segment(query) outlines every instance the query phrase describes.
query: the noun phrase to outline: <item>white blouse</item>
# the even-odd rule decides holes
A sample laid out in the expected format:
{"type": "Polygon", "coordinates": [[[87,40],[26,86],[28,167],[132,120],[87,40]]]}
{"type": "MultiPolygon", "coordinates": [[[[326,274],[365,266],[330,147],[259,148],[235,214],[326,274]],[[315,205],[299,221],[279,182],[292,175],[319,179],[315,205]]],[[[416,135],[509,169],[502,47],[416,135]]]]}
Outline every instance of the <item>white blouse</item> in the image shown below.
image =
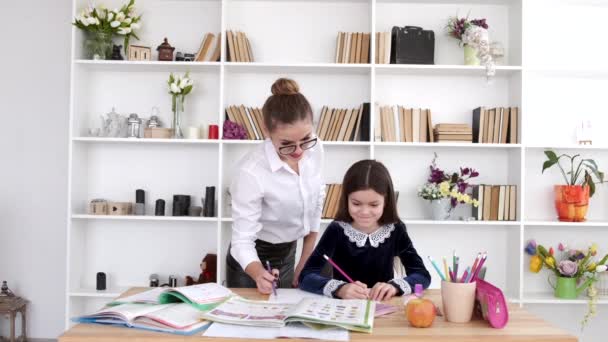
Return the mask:
{"type": "Polygon", "coordinates": [[[232,199],[232,246],[230,252],[244,270],[250,262],[259,261],[254,242],[257,239],[272,243],[292,242],[305,236],[310,232],[319,232],[320,223],[325,194],[325,185],[322,181],[323,148],[320,139],[316,146],[304,152],[304,156],[299,162],[299,175],[280,159],[271,141],[267,139],[258,147],[239,162],[230,188],[232,199]]]}

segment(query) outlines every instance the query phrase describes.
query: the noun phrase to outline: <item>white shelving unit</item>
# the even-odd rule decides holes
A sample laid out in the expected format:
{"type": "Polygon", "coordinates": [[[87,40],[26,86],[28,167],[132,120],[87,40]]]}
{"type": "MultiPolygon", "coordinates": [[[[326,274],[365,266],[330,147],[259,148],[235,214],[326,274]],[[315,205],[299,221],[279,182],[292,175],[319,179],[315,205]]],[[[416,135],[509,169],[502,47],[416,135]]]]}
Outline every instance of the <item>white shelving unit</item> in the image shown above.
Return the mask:
{"type": "MultiPolygon", "coordinates": [[[[363,102],[431,108],[434,123],[451,122],[471,123],[471,111],[477,107],[519,106],[520,110],[520,144],[393,143],[377,142],[325,142],[326,164],[323,177],[327,183],[340,183],[346,168],[359,159],[376,158],[390,169],[396,190],[400,191],[399,210],[420,254],[440,257],[456,249],[466,264],[472,261],[477,251],[489,251],[487,278],[503,289],[510,300],[523,304],[576,304],[584,301],[555,301],[541,276],[528,274],[523,247],[529,237],[556,243],[557,237],[608,243],[606,234],[598,235],[608,225],[607,196],[599,190],[590,207],[589,222],[577,224],[555,222],[551,186],[561,179],[540,173],[545,147],[593,155],[601,167],[608,164],[608,145],[576,146],[572,137],[574,121],[568,117],[574,106],[560,107],[570,100],[566,90],[555,88],[568,82],[564,77],[578,78],[573,87],[608,86],[608,70],[597,57],[583,67],[565,60],[562,43],[544,44],[545,31],[553,24],[535,22],[553,18],[542,11],[548,7],[557,16],[581,5],[572,1],[556,6],[547,0],[432,0],[428,1],[358,0],[264,0],[138,0],[138,12],[144,12],[139,44],[151,46],[156,60],[155,48],[166,36],[177,51],[196,52],[205,32],[245,31],[250,39],[256,63],[226,62],[226,41],[222,42],[221,62],[162,62],[94,61],[82,59],[83,33],[73,28],[70,121],[68,235],[66,304],[67,321],[131,286],[146,286],[151,273],[159,273],[160,277],[198,275],[200,259],[207,253],[218,253],[218,281],[225,280],[225,259],[229,244],[232,224],[226,191],[233,177],[234,164],[260,141],[135,139],[86,137],[89,126],[99,127],[99,116],[115,107],[117,111],[148,117],[153,106],[160,107],[162,123],[170,123],[170,97],[165,89],[169,72],[182,73],[189,71],[196,84],[193,93],[186,98],[184,126],[206,127],[209,123],[222,125],[224,107],[235,104],[262,106],[275,79],[285,76],[296,80],[312,105],[317,122],[321,106],[356,107],[363,102]],[[517,221],[431,221],[426,202],[416,197],[416,189],[425,181],[434,152],[438,152],[440,166],[449,170],[468,165],[480,171],[476,184],[518,184],[517,221]],[[333,64],[337,31],[377,32],[408,24],[436,31],[435,65],[333,64]],[[172,194],[190,194],[198,204],[206,186],[216,186],[217,218],[134,216],[93,216],[85,214],[90,199],[98,198],[133,202],[135,189],[147,190],[147,214],[151,216],[155,199],[165,199],[170,214],[172,194]],[[454,40],[443,34],[448,16],[487,17],[491,37],[504,45],[506,54],[491,82],[486,82],[484,67],[462,65],[463,52],[454,40]],[[94,291],[95,272],[107,272],[110,291],[94,291]],[[544,64],[545,50],[559,56],[557,64],[544,64]],[[544,92],[546,86],[557,93],[544,92]]],[[[587,110],[600,102],[581,94],[587,110]]],[[[84,0],[74,0],[74,14],[88,3],[84,0]]],[[[113,9],[120,1],[108,0],[106,5],[113,9]]],[[[608,8],[599,6],[597,12],[605,15],[608,8]]],[[[374,135],[374,121],[372,116],[370,137],[374,135]]],[[[466,207],[455,214],[466,215],[466,207]]],[[[584,3],[594,7],[598,0],[584,3]]],[[[434,276],[432,287],[440,286],[434,276]]]]}

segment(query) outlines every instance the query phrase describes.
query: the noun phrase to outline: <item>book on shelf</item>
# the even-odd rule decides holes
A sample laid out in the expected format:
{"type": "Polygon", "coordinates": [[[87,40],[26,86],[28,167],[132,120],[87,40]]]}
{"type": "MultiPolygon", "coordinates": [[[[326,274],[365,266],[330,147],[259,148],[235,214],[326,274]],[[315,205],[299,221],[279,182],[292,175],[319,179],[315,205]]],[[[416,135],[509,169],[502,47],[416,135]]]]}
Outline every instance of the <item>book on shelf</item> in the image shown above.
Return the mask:
{"type": "Polygon", "coordinates": [[[337,37],[336,44],[335,63],[354,63],[358,64],[363,63],[369,63],[369,59],[370,33],[356,32],[345,32],[339,31],[337,37]]]}
{"type": "Polygon", "coordinates": [[[226,33],[227,47],[228,51],[227,52],[228,60],[231,62],[253,62],[254,60],[251,45],[245,33],[241,31],[237,31],[227,30],[226,33]]]}
{"type": "Polygon", "coordinates": [[[326,184],[326,194],[323,208],[322,213],[322,218],[328,219],[332,219],[336,217],[339,204],[341,196],[342,188],[342,184],[326,184]]]}
{"type": "Polygon", "coordinates": [[[92,314],[78,317],[71,319],[75,322],[80,323],[87,323],[120,326],[139,329],[183,335],[192,335],[201,331],[208,327],[212,322],[200,319],[201,311],[191,305],[184,303],[162,304],[140,304],[128,303],[114,306],[108,306],[103,308],[92,314]]]}
{"type": "Polygon", "coordinates": [[[434,131],[435,142],[452,142],[471,143],[473,138],[472,128],[468,124],[446,123],[440,123],[435,126],[434,131]]]}
{"type": "Polygon", "coordinates": [[[125,297],[118,298],[106,305],[113,306],[123,304],[167,304],[183,302],[192,306],[199,310],[209,310],[233,295],[232,291],[216,283],[204,283],[195,285],[171,288],[165,287],[160,287],[125,297]]]}
{"type": "Polygon", "coordinates": [[[210,311],[201,314],[202,318],[215,322],[238,325],[268,327],[282,327],[291,322],[300,322],[316,329],[322,329],[328,326],[335,326],[354,331],[371,333],[373,328],[375,307],[375,302],[370,300],[347,300],[328,298],[303,298],[297,303],[277,303],[265,301],[254,301],[235,296],[210,311]]]}
{"type": "Polygon", "coordinates": [[[471,196],[478,201],[478,207],[472,207],[472,216],[479,221],[485,220],[508,221],[516,221],[517,195],[517,185],[494,185],[482,184],[473,186],[471,196]]]}
{"type": "Polygon", "coordinates": [[[429,109],[411,108],[406,108],[402,106],[379,106],[377,111],[378,115],[376,130],[376,138],[383,142],[432,142],[436,141],[433,131],[431,111],[429,109]]]}
{"type": "Polygon", "coordinates": [[[376,32],[375,53],[375,64],[390,64],[391,48],[391,32],[376,32]]]}
{"type": "Polygon", "coordinates": [[[324,141],[369,141],[369,103],[364,103],[357,108],[347,109],[341,109],[331,108],[327,106],[322,107],[317,128],[317,134],[320,139],[324,141]]]}
{"type": "Polygon", "coordinates": [[[226,107],[226,118],[231,121],[243,127],[249,140],[263,140],[267,138],[267,134],[263,127],[264,127],[263,120],[263,115],[261,109],[253,107],[246,107],[243,105],[234,105],[226,107]]]}
{"type": "Polygon", "coordinates": [[[473,110],[472,117],[472,130],[474,143],[493,143],[512,144],[519,143],[518,133],[519,117],[519,111],[518,107],[501,107],[493,108],[479,107],[473,110]]]}
{"type": "Polygon", "coordinates": [[[215,62],[219,61],[220,57],[221,47],[221,33],[216,36],[215,34],[211,33],[206,33],[197,52],[195,56],[195,61],[200,62],[207,61],[211,61],[215,62]]]}

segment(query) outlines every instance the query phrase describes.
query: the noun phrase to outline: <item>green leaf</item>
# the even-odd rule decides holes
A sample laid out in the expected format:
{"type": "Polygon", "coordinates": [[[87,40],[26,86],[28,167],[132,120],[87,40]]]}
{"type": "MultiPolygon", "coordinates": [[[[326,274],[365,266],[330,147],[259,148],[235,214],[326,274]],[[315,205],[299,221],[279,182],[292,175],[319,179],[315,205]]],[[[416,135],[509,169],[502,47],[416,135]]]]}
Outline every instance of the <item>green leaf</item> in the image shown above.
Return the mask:
{"type": "Polygon", "coordinates": [[[541,173],[544,173],[545,170],[551,167],[557,163],[559,161],[556,159],[554,160],[548,160],[543,163],[543,168],[541,173]]]}
{"type": "Polygon", "coordinates": [[[556,154],[551,150],[545,150],[544,153],[547,157],[550,160],[557,161],[558,158],[556,154]]]}

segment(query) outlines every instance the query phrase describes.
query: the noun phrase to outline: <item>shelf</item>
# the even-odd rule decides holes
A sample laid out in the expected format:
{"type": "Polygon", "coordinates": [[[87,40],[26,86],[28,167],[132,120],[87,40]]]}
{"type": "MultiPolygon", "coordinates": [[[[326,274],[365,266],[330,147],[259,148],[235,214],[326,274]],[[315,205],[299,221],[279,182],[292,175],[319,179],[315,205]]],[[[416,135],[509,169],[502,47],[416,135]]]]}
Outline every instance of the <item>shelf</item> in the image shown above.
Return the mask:
{"type": "MultiPolygon", "coordinates": [[[[523,299],[520,301],[525,304],[584,304],[588,305],[588,300],[582,295],[577,299],[559,299],[554,297],[553,293],[538,292],[532,293],[525,293],[524,291],[523,299]]],[[[608,297],[598,297],[597,304],[608,304],[608,297]]]]}
{"type": "Polygon", "coordinates": [[[349,74],[367,74],[371,72],[371,64],[353,64],[331,63],[274,63],[252,62],[248,63],[242,62],[224,62],[226,72],[231,73],[280,73],[291,72],[296,73],[349,74]]]}
{"type": "MultiPolygon", "coordinates": [[[[370,146],[372,143],[365,141],[323,141],[322,143],[324,147],[333,146],[370,146]]],[[[262,140],[231,140],[227,139],[222,141],[223,144],[234,145],[254,145],[259,144],[263,142],[262,140]]]]}
{"type": "Polygon", "coordinates": [[[533,227],[534,226],[557,227],[608,227],[608,221],[597,221],[575,222],[570,222],[548,221],[542,221],[524,221],[524,225],[533,227]]]}
{"type": "MultiPolygon", "coordinates": [[[[515,2],[512,0],[376,0],[376,4],[389,3],[412,3],[419,4],[417,3],[426,4],[449,4],[468,5],[472,4],[487,5],[509,5],[515,2]]],[[[599,1],[601,0],[594,0],[599,1]]],[[[588,0],[586,1],[592,1],[588,0]]]]}
{"type": "Polygon", "coordinates": [[[94,60],[90,60],[78,59],[73,62],[78,66],[80,66],[89,70],[98,71],[136,71],[140,72],[159,71],[165,72],[177,70],[189,71],[201,71],[199,70],[210,71],[217,70],[219,73],[221,62],[189,62],[175,61],[171,62],[165,61],[134,61],[94,60]]]}
{"type": "Polygon", "coordinates": [[[518,221],[479,221],[473,220],[469,221],[461,220],[447,220],[443,221],[439,220],[412,219],[411,219],[401,219],[407,225],[432,225],[436,226],[453,225],[481,226],[520,226],[522,222],[518,221]]]}
{"type": "Polygon", "coordinates": [[[441,143],[415,142],[374,142],[373,145],[377,147],[399,147],[422,148],[454,148],[495,149],[516,149],[521,148],[521,144],[500,144],[478,143],[441,143]]]}
{"type": "Polygon", "coordinates": [[[551,67],[547,68],[543,67],[539,68],[526,68],[526,71],[531,75],[536,75],[544,77],[569,78],[579,78],[602,79],[608,79],[608,68],[604,67],[593,68],[589,68],[571,67],[565,66],[567,67],[551,67]]]}
{"type": "Polygon", "coordinates": [[[77,297],[100,298],[111,298],[111,299],[119,297],[123,293],[131,287],[117,287],[101,291],[96,290],[92,288],[81,288],[69,291],[69,297],[77,297]]]}
{"type": "MultiPolygon", "coordinates": [[[[475,76],[486,77],[486,70],[484,66],[450,65],[429,65],[407,64],[378,64],[374,66],[378,75],[390,75],[401,74],[424,75],[451,76],[475,76]]],[[[495,77],[501,77],[510,76],[517,73],[519,73],[523,70],[521,66],[496,66],[496,73],[495,77]]]]}
{"type": "Polygon", "coordinates": [[[525,148],[528,149],[550,149],[557,150],[561,149],[582,150],[593,150],[604,151],[604,150],[608,151],[608,146],[588,145],[580,145],[573,144],[569,145],[556,145],[552,146],[540,145],[526,145],[525,148]]]}
{"type": "Polygon", "coordinates": [[[94,137],[75,137],[71,140],[75,142],[90,143],[115,143],[138,144],[207,144],[212,145],[219,144],[219,140],[215,139],[168,139],[146,138],[116,138],[94,137]]]}
{"type": "Polygon", "coordinates": [[[197,222],[217,222],[217,217],[201,217],[179,216],[156,216],[146,215],[142,216],[128,215],[99,215],[77,214],[73,214],[71,219],[88,220],[98,220],[121,221],[145,221],[168,222],[182,221],[197,222]]]}
{"type": "MultiPolygon", "coordinates": [[[[321,219],[321,224],[328,224],[332,222],[334,220],[330,219],[321,219]]],[[[221,222],[233,222],[233,219],[228,217],[223,217],[221,220],[221,222]]]]}

